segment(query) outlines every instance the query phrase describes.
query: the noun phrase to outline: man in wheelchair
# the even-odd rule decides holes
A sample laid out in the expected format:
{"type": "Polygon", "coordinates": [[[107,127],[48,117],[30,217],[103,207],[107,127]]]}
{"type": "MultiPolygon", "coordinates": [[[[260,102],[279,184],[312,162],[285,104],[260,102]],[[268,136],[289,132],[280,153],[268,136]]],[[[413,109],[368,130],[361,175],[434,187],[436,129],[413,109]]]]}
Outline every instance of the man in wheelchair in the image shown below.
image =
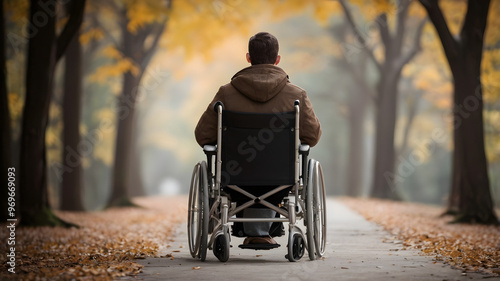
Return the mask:
{"type": "MultiPolygon", "coordinates": [[[[261,163],[256,160],[259,153],[268,153],[273,150],[271,141],[279,136],[279,132],[285,128],[294,131],[294,125],[286,118],[295,118],[295,110],[297,112],[300,143],[311,147],[317,144],[321,135],[320,123],[314,112],[306,91],[290,82],[287,75],[281,68],[277,66],[281,58],[278,54],[279,48],[278,40],[272,35],[266,32],[260,32],[250,38],[246,58],[251,65],[241,70],[232,77],[231,82],[221,87],[201,117],[195,129],[196,140],[200,146],[205,147],[205,151],[209,156],[211,148],[215,154],[218,137],[219,118],[223,116],[225,121],[224,128],[219,130],[226,130],[228,122],[234,125],[236,133],[241,124],[254,122],[255,114],[273,114],[272,118],[262,122],[270,123],[270,129],[265,130],[261,129],[251,136],[246,136],[234,143],[225,143],[224,150],[232,150],[246,161],[228,161],[220,172],[222,185],[232,175],[240,175],[239,172],[254,168],[240,164],[243,162],[261,166],[274,165],[271,161],[267,160],[261,163]],[[224,115],[216,110],[219,106],[224,109],[224,115]],[[300,114],[297,107],[300,103],[300,114]]],[[[279,246],[272,237],[284,235],[283,222],[262,221],[264,222],[235,222],[232,231],[233,236],[246,237],[242,247],[248,246],[257,249],[269,249],[279,246]]],[[[259,203],[258,198],[254,200],[253,205],[236,214],[240,218],[279,218],[280,214],[275,210],[263,205],[269,203],[278,206],[291,189],[291,187],[282,189],[266,197],[264,203],[259,203]]],[[[238,192],[227,193],[232,203],[236,201],[236,206],[240,206],[249,200],[248,191],[259,198],[282,183],[271,183],[267,186],[261,184],[241,186],[228,186],[238,192]]],[[[265,167],[272,177],[274,167],[265,167]]],[[[293,164],[294,160],[292,155],[287,161],[293,164]]],[[[253,183],[252,178],[246,183],[253,183]]],[[[207,165],[211,167],[211,159],[207,165]]],[[[219,156],[225,161],[224,155],[219,156]]]]}

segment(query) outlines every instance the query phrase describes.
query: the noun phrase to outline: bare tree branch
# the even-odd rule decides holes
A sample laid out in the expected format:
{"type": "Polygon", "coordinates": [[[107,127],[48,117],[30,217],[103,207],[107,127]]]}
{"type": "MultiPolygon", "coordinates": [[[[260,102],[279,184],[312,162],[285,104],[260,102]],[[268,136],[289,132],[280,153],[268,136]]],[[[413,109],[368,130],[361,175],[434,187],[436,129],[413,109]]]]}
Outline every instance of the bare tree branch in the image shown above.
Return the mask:
{"type": "Polygon", "coordinates": [[[392,50],[394,53],[395,57],[399,57],[401,55],[403,42],[404,40],[404,36],[406,25],[406,21],[411,0],[399,0],[398,3],[397,16],[396,27],[396,31],[392,45],[392,50]]]}
{"type": "Polygon", "coordinates": [[[79,29],[81,25],[83,18],[85,7],[85,0],[74,0],[66,5],[71,5],[69,10],[71,11],[69,14],[69,19],[65,25],[61,33],[56,40],[56,61],[58,61],[63,55],[65,51],[72,39],[79,29]]]}
{"type": "MultiPolygon", "coordinates": [[[[153,41],[147,50],[144,51],[143,58],[141,65],[141,77],[144,72],[153,56],[156,50],[157,45],[167,26],[167,24],[169,20],[169,16],[167,15],[165,19],[159,24],[155,25],[155,29],[156,29],[153,33],[155,37],[154,37],[153,41]]],[[[171,11],[172,5],[172,0],[168,0],[167,3],[167,9],[171,11]]]]}
{"type": "Polygon", "coordinates": [[[419,52],[421,51],[421,36],[423,32],[423,28],[427,22],[427,18],[424,18],[419,24],[416,31],[414,39],[413,48],[405,55],[399,59],[398,58],[397,66],[396,66],[398,71],[401,71],[404,66],[405,65],[419,52]]]}
{"type": "Polygon", "coordinates": [[[419,1],[427,11],[427,13],[437,32],[441,40],[446,57],[450,64],[452,63],[459,54],[459,44],[458,40],[454,38],[450,31],[442,12],[438,4],[438,0],[419,0],[419,1]]]}
{"type": "Polygon", "coordinates": [[[164,31],[166,27],[168,19],[165,19],[159,26],[157,31],[154,33],[154,37],[153,41],[151,45],[148,49],[144,51],[143,58],[141,64],[141,75],[145,70],[149,64],[149,63],[155,52],[160,38],[164,31]]]}
{"type": "Polygon", "coordinates": [[[387,19],[387,15],[384,13],[377,17],[376,22],[379,29],[380,35],[384,46],[386,50],[386,53],[390,53],[391,41],[392,39],[389,31],[387,19]]]}
{"type": "Polygon", "coordinates": [[[111,42],[115,47],[117,49],[121,51],[122,52],[120,45],[118,42],[111,33],[105,26],[106,25],[102,24],[95,13],[91,13],[90,15],[90,19],[91,19],[94,26],[98,26],[105,34],[105,38],[111,40],[111,42]]]}
{"type": "Polygon", "coordinates": [[[355,23],[349,7],[346,5],[344,0],[338,0],[341,5],[344,11],[346,18],[352,29],[356,38],[362,45],[365,50],[368,54],[371,59],[376,66],[379,71],[382,69],[380,64],[375,57],[374,54],[373,50],[369,47],[365,39],[362,35],[355,23]]]}

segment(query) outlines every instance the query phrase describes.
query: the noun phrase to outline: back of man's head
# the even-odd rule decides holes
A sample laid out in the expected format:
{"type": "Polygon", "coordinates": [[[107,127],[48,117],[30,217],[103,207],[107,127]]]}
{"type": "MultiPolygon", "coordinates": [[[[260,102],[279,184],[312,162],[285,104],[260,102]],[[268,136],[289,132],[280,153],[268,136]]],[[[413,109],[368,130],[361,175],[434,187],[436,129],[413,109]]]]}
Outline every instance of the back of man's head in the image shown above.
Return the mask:
{"type": "Polygon", "coordinates": [[[275,64],[278,55],[279,47],[277,38],[271,34],[266,32],[261,32],[256,34],[249,39],[249,44],[248,49],[251,62],[252,65],[263,64],[275,64]]]}

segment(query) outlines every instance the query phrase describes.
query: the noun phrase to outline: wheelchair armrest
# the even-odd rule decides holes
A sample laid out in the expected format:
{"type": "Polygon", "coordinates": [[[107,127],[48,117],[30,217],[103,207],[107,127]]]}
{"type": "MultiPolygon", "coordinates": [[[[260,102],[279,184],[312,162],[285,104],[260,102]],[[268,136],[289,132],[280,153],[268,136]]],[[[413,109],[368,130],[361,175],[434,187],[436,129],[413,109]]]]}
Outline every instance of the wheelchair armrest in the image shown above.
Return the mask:
{"type": "Polygon", "coordinates": [[[301,144],[299,147],[299,154],[308,155],[310,151],[310,146],[306,144],[301,144]]]}
{"type": "Polygon", "coordinates": [[[215,145],[204,145],[203,148],[204,153],[207,155],[215,155],[217,150],[217,146],[215,145]]]}

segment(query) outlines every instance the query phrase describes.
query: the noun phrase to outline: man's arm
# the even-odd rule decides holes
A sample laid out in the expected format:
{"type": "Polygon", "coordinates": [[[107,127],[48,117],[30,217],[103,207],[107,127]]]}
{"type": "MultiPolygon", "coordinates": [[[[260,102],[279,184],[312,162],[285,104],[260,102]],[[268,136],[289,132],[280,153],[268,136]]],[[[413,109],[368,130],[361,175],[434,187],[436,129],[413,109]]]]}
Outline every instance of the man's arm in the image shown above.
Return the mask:
{"type": "Polygon", "coordinates": [[[196,140],[201,147],[206,144],[211,144],[217,142],[217,114],[214,110],[213,107],[216,101],[223,101],[223,96],[220,88],[212,101],[207,108],[201,117],[195,129],[195,136],[196,140]]]}
{"type": "Polygon", "coordinates": [[[314,112],[312,105],[305,91],[300,105],[300,138],[302,142],[311,146],[312,147],[318,143],[322,133],[320,123],[314,112]]]}

